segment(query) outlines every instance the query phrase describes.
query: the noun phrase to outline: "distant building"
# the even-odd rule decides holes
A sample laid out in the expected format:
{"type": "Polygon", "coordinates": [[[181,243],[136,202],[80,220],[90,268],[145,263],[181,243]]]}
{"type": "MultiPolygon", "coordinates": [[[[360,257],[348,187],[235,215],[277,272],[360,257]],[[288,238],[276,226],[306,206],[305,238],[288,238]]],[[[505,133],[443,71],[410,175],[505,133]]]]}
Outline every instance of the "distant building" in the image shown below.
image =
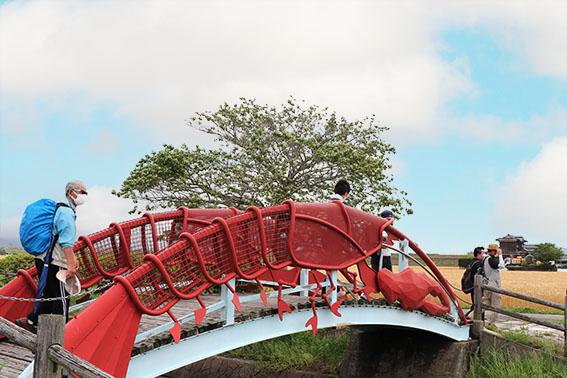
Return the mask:
{"type": "Polygon", "coordinates": [[[535,245],[528,245],[526,240],[521,236],[514,236],[509,234],[505,236],[496,239],[499,243],[503,256],[513,257],[517,256],[521,256],[523,257],[531,253],[535,247],[535,245]]]}

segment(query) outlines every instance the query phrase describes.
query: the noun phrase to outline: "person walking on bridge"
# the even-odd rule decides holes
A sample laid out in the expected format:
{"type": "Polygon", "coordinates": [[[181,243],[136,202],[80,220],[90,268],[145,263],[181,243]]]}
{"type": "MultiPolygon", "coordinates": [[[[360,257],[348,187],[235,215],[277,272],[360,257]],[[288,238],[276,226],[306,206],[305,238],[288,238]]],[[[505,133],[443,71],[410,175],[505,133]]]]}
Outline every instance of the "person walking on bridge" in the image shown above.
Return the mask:
{"type": "MultiPolygon", "coordinates": [[[[383,248],[371,256],[371,265],[374,270],[378,271],[384,268],[392,271],[392,267],[391,250],[388,248],[383,248]]],[[[392,225],[395,218],[394,213],[390,209],[386,208],[380,213],[380,217],[385,218],[392,221],[392,225]]],[[[394,241],[399,240],[384,231],[382,236],[384,244],[392,245],[394,241]]]]}
{"type": "Polygon", "coordinates": [[[56,301],[41,301],[26,318],[17,319],[16,324],[29,331],[35,332],[39,314],[62,314],[68,319],[69,302],[67,298],[69,294],[65,289],[65,284],[55,276],[61,270],[65,270],[67,278],[76,276],[78,267],[78,261],[72,249],[76,239],[76,218],[75,209],[86,202],[88,193],[85,184],[80,181],[71,181],[66,185],[65,190],[66,201],[62,202],[57,208],[54,216],[52,232],[54,236],[54,241],[51,253],[48,251],[36,257],[34,261],[40,281],[45,266],[47,266],[47,277],[43,291],[42,299],[53,298],[60,298],[56,301]]]}
{"type": "Polygon", "coordinates": [[[334,190],[334,194],[328,199],[331,201],[339,201],[345,204],[346,205],[350,206],[350,205],[347,199],[349,197],[351,189],[350,184],[347,180],[343,179],[340,179],[336,184],[334,190]]]}
{"type": "MultiPolygon", "coordinates": [[[[506,269],[502,255],[502,251],[497,244],[489,244],[487,250],[489,257],[485,258],[483,264],[484,274],[488,281],[487,285],[499,288],[501,287],[501,278],[500,271],[506,269]]],[[[499,307],[501,302],[501,298],[500,294],[486,290],[483,299],[484,302],[494,307],[499,307]]],[[[496,312],[492,312],[489,319],[489,324],[494,325],[497,319],[498,314],[496,312]]]]}

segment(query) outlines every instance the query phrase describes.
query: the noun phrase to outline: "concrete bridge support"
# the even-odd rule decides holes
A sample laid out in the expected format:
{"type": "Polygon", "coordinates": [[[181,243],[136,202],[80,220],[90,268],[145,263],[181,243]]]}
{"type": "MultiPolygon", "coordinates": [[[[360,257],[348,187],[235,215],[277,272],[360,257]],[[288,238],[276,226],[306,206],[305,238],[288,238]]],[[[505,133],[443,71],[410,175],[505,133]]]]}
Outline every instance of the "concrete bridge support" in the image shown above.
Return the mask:
{"type": "Polygon", "coordinates": [[[457,342],[432,333],[419,330],[390,327],[357,327],[352,336],[350,345],[339,372],[339,377],[452,377],[465,377],[472,355],[478,349],[478,340],[463,341],[457,342]]]}

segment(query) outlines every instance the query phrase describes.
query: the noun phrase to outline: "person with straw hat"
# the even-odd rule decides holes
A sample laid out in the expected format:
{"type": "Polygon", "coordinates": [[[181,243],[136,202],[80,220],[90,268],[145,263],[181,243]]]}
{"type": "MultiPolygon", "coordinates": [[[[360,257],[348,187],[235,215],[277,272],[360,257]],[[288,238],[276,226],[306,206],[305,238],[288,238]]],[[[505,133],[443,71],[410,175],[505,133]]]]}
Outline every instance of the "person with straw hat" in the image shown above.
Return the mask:
{"type": "MultiPolygon", "coordinates": [[[[489,286],[493,286],[499,288],[501,287],[501,278],[500,271],[506,269],[502,255],[502,251],[497,244],[489,244],[487,250],[489,257],[484,259],[483,267],[485,276],[487,278],[489,286]]],[[[486,290],[483,298],[483,302],[494,307],[499,307],[501,303],[501,294],[486,290]]],[[[498,314],[496,312],[492,312],[489,319],[489,324],[494,325],[497,319],[498,314]]]]}

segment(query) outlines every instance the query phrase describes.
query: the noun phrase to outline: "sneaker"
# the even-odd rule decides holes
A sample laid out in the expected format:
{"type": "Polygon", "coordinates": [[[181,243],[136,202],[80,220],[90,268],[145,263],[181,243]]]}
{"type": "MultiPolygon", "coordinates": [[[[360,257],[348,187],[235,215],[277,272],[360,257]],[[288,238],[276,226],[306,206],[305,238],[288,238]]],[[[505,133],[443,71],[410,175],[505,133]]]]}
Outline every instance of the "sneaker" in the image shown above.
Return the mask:
{"type": "Polygon", "coordinates": [[[36,334],[37,332],[37,328],[28,318],[24,317],[25,318],[20,318],[15,321],[15,324],[24,329],[32,333],[36,334]]]}

